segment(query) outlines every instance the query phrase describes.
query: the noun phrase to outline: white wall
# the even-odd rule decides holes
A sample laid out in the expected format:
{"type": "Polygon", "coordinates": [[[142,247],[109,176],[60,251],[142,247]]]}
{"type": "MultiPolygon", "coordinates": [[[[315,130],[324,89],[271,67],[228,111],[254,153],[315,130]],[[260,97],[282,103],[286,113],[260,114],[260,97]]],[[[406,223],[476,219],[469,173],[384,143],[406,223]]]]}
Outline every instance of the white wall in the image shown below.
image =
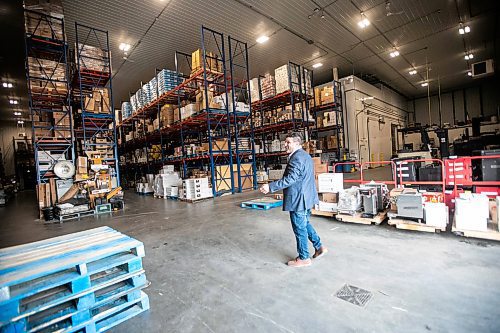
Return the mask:
{"type": "Polygon", "coordinates": [[[500,109],[500,84],[494,80],[488,80],[486,81],[478,82],[477,85],[444,93],[441,94],[441,101],[438,95],[419,98],[408,102],[408,110],[415,113],[414,120],[412,116],[410,119],[423,125],[440,125],[447,123],[453,125],[459,122],[465,122],[475,117],[497,115],[500,109]],[[429,101],[430,103],[430,117],[429,114],[429,101]]]}
{"type": "Polygon", "coordinates": [[[350,152],[359,162],[372,161],[389,160],[392,154],[391,129],[391,124],[395,124],[399,127],[405,127],[407,123],[407,110],[408,104],[404,97],[385,87],[379,88],[369,84],[354,76],[350,76],[339,80],[342,82],[344,93],[344,128],[346,135],[346,146],[350,152]],[[368,97],[374,97],[374,99],[362,101],[360,99],[368,97]]]}
{"type": "Polygon", "coordinates": [[[3,162],[5,170],[5,175],[15,175],[14,157],[13,137],[18,138],[20,133],[26,133],[31,138],[31,128],[18,128],[14,123],[11,125],[1,124],[3,125],[0,129],[0,148],[2,152],[3,162]]]}

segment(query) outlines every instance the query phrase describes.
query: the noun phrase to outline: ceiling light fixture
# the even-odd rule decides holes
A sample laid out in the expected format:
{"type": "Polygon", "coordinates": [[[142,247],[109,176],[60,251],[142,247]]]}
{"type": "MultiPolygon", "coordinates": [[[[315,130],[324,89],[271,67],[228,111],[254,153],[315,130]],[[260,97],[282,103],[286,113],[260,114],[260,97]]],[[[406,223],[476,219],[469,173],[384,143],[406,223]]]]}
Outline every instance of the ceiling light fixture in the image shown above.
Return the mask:
{"type": "Polygon", "coordinates": [[[471,32],[469,31],[471,31],[470,27],[466,25],[467,26],[463,26],[462,22],[461,24],[460,22],[459,33],[461,35],[471,32]]]}
{"type": "Polygon", "coordinates": [[[120,43],[119,48],[121,50],[124,52],[128,52],[130,50],[131,46],[130,44],[124,43],[120,43]]]}
{"type": "Polygon", "coordinates": [[[417,74],[417,71],[415,70],[411,70],[410,72],[409,70],[409,75],[413,75],[417,74]]]}
{"type": "Polygon", "coordinates": [[[15,105],[19,103],[17,102],[19,101],[10,99],[9,102],[9,103],[15,105]]]}
{"type": "Polygon", "coordinates": [[[21,116],[21,112],[14,112],[14,116],[21,116]]]}
{"type": "Polygon", "coordinates": [[[358,26],[363,29],[370,25],[370,22],[366,17],[362,11],[361,14],[361,19],[358,23],[358,26]]]}
{"type": "Polygon", "coordinates": [[[466,60],[474,59],[472,58],[474,57],[472,53],[468,53],[470,54],[466,54],[464,58],[466,60]]]}
{"type": "Polygon", "coordinates": [[[267,42],[269,39],[269,37],[264,35],[256,39],[256,42],[261,44],[267,42]]]}
{"type": "Polygon", "coordinates": [[[400,54],[398,50],[396,50],[392,52],[391,51],[390,56],[393,58],[399,56],[400,54]]]}
{"type": "Polygon", "coordinates": [[[324,65],[321,63],[316,63],[311,66],[314,68],[318,68],[324,65]]]}
{"type": "Polygon", "coordinates": [[[4,82],[3,83],[3,87],[6,88],[12,88],[13,86],[13,84],[12,83],[4,82]]]}
{"type": "Polygon", "coordinates": [[[428,86],[428,82],[425,82],[420,85],[423,87],[424,87],[428,86]]]}
{"type": "Polygon", "coordinates": [[[467,74],[468,76],[472,76],[472,72],[470,71],[468,71],[467,74]]]}
{"type": "Polygon", "coordinates": [[[24,124],[24,121],[22,120],[18,120],[17,123],[20,124],[24,124]]]}

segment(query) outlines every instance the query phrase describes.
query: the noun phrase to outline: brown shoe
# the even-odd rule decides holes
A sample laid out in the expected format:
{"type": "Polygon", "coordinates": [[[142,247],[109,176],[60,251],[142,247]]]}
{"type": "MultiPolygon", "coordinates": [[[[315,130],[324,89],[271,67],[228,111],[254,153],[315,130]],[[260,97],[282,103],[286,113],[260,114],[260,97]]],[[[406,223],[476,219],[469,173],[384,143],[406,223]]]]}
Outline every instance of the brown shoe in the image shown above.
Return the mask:
{"type": "Polygon", "coordinates": [[[287,265],[291,267],[303,267],[310,266],[312,263],[311,259],[308,258],[303,260],[298,257],[288,262],[287,265]]]}
{"type": "Polygon", "coordinates": [[[322,246],[318,249],[316,249],[314,254],[312,258],[315,259],[316,259],[328,253],[328,249],[326,247],[322,246]]]}

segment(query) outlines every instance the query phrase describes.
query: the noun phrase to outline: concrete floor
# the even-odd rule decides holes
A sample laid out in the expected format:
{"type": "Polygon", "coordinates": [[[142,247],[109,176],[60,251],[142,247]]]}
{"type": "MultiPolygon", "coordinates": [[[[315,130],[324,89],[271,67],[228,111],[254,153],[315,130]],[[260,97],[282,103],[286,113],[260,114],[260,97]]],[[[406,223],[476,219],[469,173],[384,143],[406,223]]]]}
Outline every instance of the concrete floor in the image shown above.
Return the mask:
{"type": "Polygon", "coordinates": [[[145,291],[150,296],[151,310],[116,327],[113,332],[425,332],[500,332],[500,290],[499,243],[467,239],[448,234],[430,234],[398,230],[387,225],[373,226],[347,224],[320,217],[313,217],[312,222],[330,253],[306,268],[293,269],[284,265],[287,260],[296,256],[294,239],[287,214],[278,209],[267,211],[240,209],[238,203],[246,199],[261,196],[256,192],[224,197],[195,204],[191,204],[126,193],[126,210],[113,215],[67,222],[63,224],[45,225],[36,219],[35,196],[33,192],[23,192],[0,211],[0,247],[11,246],[106,225],[144,242],[146,250],[144,265],[150,285],[145,291]],[[346,283],[371,291],[374,296],[364,308],[336,298],[335,293],[346,283]]]}

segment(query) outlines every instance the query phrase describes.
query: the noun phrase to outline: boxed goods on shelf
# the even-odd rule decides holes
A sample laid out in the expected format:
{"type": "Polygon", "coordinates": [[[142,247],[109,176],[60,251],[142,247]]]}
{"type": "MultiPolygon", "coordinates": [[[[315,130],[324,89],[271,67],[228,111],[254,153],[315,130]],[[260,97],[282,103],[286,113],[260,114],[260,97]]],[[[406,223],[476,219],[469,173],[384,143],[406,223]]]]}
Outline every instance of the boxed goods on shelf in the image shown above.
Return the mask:
{"type": "Polygon", "coordinates": [[[157,91],[158,89],[157,82],[157,78],[155,77],[153,77],[149,82],[148,84],[150,93],[151,93],[151,101],[153,101],[157,99],[158,97],[157,91]]]}
{"type": "Polygon", "coordinates": [[[174,120],[174,106],[170,104],[166,104],[161,107],[160,114],[161,121],[163,126],[169,126],[173,124],[174,120]]]}
{"type": "Polygon", "coordinates": [[[269,170],[269,180],[278,180],[282,178],[284,174],[285,169],[280,169],[278,170],[269,170]]]}
{"type": "MultiPolygon", "coordinates": [[[[213,72],[222,72],[222,60],[215,55],[214,53],[210,52],[206,52],[206,66],[205,64],[207,70],[213,72]]],[[[195,72],[203,68],[203,51],[200,49],[198,49],[192,53],[192,59],[191,57],[192,65],[192,72],[195,72]]]]}
{"type": "Polygon", "coordinates": [[[28,57],[28,63],[30,79],[29,82],[29,88],[36,92],[41,90],[46,91],[48,90],[53,93],[66,94],[68,89],[66,82],[55,82],[58,81],[66,81],[66,64],[51,60],[28,57]]]}
{"type": "Polygon", "coordinates": [[[323,127],[325,127],[337,125],[337,112],[333,111],[329,111],[331,112],[324,112],[323,117],[323,127]]]}
{"type": "Polygon", "coordinates": [[[59,18],[63,18],[63,9],[62,0],[49,0],[51,1],[43,0],[24,0],[24,8],[28,10],[35,11],[59,18]]]}
{"type": "Polygon", "coordinates": [[[151,104],[152,98],[151,88],[149,84],[149,83],[147,83],[142,86],[142,91],[143,105],[148,105],[150,102],[151,104]]]}
{"type": "Polygon", "coordinates": [[[130,102],[122,102],[121,108],[122,118],[122,119],[126,119],[132,115],[132,106],[130,102]]]}
{"type": "Polygon", "coordinates": [[[25,30],[27,34],[59,40],[63,40],[64,38],[62,21],[59,19],[63,17],[63,13],[62,6],[55,5],[50,2],[34,1],[24,1],[24,5],[25,9],[32,10],[37,12],[46,14],[53,17],[42,17],[40,14],[25,12],[25,30]]]}
{"type": "Polygon", "coordinates": [[[272,75],[268,74],[267,74],[262,78],[261,79],[261,87],[262,99],[266,99],[275,96],[277,92],[276,90],[276,86],[275,79],[272,75]]]}
{"type": "Polygon", "coordinates": [[[85,111],[87,112],[110,113],[110,101],[109,92],[108,88],[93,88],[91,95],[85,96],[84,107],[85,111]]]}
{"type": "MultiPolygon", "coordinates": [[[[289,75],[289,71],[291,76],[291,82],[298,83],[299,79],[297,75],[297,71],[291,70],[290,65],[286,64],[275,69],[276,94],[279,94],[288,90],[290,90],[289,75]]],[[[295,85],[293,85],[293,89],[295,92],[299,92],[299,88],[295,85]]]]}
{"type": "Polygon", "coordinates": [[[250,80],[250,88],[249,86],[250,92],[251,102],[255,102],[260,100],[259,87],[259,80],[258,78],[254,78],[250,80]]]}
{"type": "Polygon", "coordinates": [[[160,96],[176,87],[177,85],[181,84],[183,80],[181,76],[179,76],[183,74],[178,75],[176,71],[174,71],[166,69],[162,69],[157,75],[156,78],[158,86],[159,97],[160,96]]]}
{"type": "Polygon", "coordinates": [[[75,63],[79,64],[81,69],[94,71],[101,72],[110,72],[110,59],[108,59],[107,51],[101,49],[97,47],[92,46],[79,43],[79,44],[75,46],[75,63]]]}

